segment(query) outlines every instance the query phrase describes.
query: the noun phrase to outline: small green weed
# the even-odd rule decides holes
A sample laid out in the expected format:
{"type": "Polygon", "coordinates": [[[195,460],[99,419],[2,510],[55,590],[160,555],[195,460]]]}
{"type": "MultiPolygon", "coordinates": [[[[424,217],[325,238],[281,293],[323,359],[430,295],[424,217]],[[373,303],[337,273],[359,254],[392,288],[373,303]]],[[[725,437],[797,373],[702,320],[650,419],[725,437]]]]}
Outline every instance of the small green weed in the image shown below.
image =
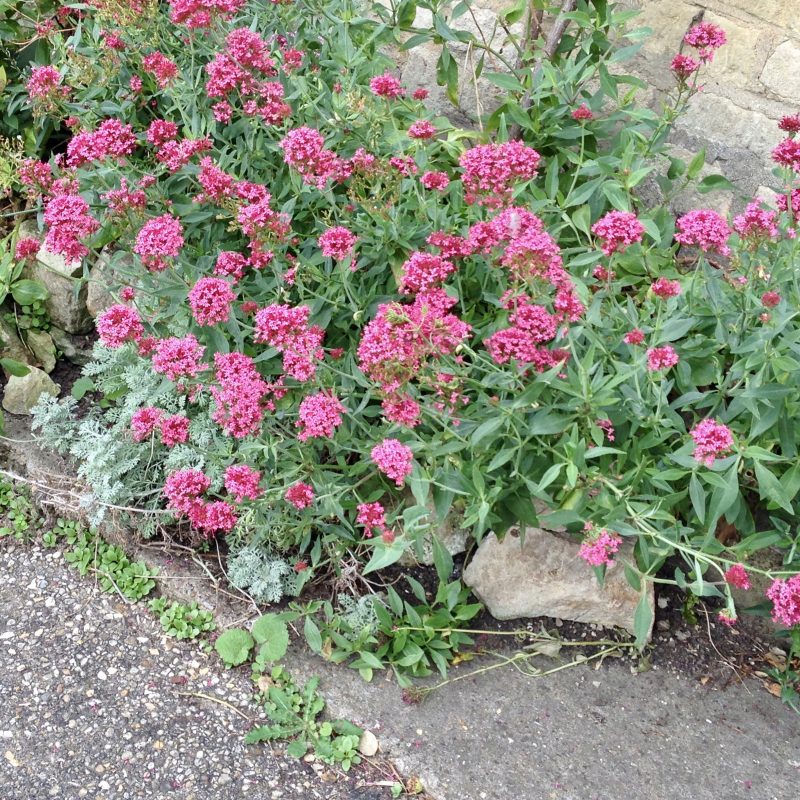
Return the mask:
{"type": "Polygon", "coordinates": [[[271,671],[268,688],[261,692],[272,724],[255,728],[244,739],[249,744],[274,740],[289,740],[286,753],[300,759],[312,750],[317,758],[329,764],[339,764],[344,771],[348,771],[352,765],[360,763],[361,759],[358,753],[358,745],[364,730],[346,720],[322,721],[318,719],[325,707],[325,701],[317,692],[319,677],[312,677],[301,689],[282,666],[276,666],[271,671]]]}
{"type": "Polygon", "coordinates": [[[39,521],[37,512],[30,500],[26,490],[18,488],[9,481],[0,478],[0,537],[12,536],[18,540],[24,540],[30,537],[37,526],[39,521]]]}
{"type": "Polygon", "coordinates": [[[208,632],[213,631],[216,627],[212,613],[199,607],[196,601],[188,605],[174,601],[170,602],[168,598],[162,596],[149,600],[149,607],[158,617],[164,631],[175,638],[193,640],[208,632]]]}
{"type": "Polygon", "coordinates": [[[87,530],[74,521],[59,519],[53,531],[56,535],[65,539],[70,548],[65,553],[66,561],[76,567],[81,575],[91,572],[97,575],[99,585],[106,592],[116,591],[131,601],[137,601],[148,595],[155,588],[154,573],[143,561],[132,562],[121,548],[107,543],[94,530],[87,530]]]}
{"type": "Polygon", "coordinates": [[[250,632],[243,629],[233,628],[226,631],[218,637],[215,643],[215,649],[227,667],[239,666],[249,660],[255,646],[259,645],[253,665],[254,675],[264,673],[268,663],[282,659],[288,648],[289,638],[287,624],[281,616],[274,614],[266,614],[259,617],[254,623],[250,632]]]}

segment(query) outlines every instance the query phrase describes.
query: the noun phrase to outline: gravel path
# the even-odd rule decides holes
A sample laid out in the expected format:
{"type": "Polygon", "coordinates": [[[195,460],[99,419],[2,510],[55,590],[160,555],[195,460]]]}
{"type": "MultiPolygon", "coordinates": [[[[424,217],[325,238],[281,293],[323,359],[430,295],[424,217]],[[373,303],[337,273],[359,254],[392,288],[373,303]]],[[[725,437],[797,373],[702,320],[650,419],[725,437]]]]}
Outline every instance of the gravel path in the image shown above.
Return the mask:
{"type": "Polygon", "coordinates": [[[144,605],[128,605],[118,596],[106,595],[65,563],[60,551],[20,545],[0,538],[0,800],[79,800],[130,800],[149,797],[170,800],[273,800],[317,800],[375,800],[388,797],[388,790],[358,785],[356,778],[343,781],[333,772],[279,756],[263,745],[246,747],[241,740],[251,724],[223,702],[255,721],[260,711],[250,703],[250,680],[242,671],[226,672],[215,655],[202,653],[197,646],[167,637],[144,605]],[[203,693],[222,702],[201,698],[192,693],[203,693]]]}

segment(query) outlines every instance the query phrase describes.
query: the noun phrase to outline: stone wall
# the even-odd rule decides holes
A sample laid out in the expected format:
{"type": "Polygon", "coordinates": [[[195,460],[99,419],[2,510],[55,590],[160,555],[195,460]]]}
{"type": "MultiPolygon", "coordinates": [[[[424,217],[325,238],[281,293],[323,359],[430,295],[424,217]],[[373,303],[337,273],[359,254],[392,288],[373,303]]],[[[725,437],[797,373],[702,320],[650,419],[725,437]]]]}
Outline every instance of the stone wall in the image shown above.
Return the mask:
{"type": "Polygon", "coordinates": [[[772,183],[770,151],[785,134],[778,130],[777,122],[782,116],[800,112],[800,0],[627,0],[626,4],[642,10],[636,24],[652,28],[654,33],[631,64],[633,72],[646,79],[655,91],[648,102],[657,102],[657,93],[668,90],[674,85],[669,69],[669,63],[693,17],[702,10],[705,20],[719,25],[726,31],[728,43],[718,51],[712,64],[703,69],[703,91],[693,99],[687,114],[678,122],[671,140],[676,147],[693,153],[706,146],[709,168],[727,176],[746,194],[769,194],[764,188],[772,183]]]}
{"type": "MultiPolygon", "coordinates": [[[[671,140],[679,156],[690,156],[706,146],[708,171],[724,173],[746,194],[769,194],[765,188],[772,183],[770,151],[782,137],[776,123],[784,115],[800,112],[800,0],[623,0],[622,4],[642,11],[631,25],[651,28],[653,33],[635,59],[620,66],[646,80],[651,88],[640,96],[640,101],[658,107],[660,96],[675,86],[669,65],[694,17],[703,11],[704,20],[720,25],[727,32],[728,44],[718,52],[712,64],[704,68],[703,91],[693,99],[690,110],[680,121],[671,140]]],[[[439,47],[422,46],[397,56],[403,82],[412,89],[421,86],[430,89],[433,105],[462,125],[477,108],[489,111],[499,90],[482,80],[476,87],[469,77],[470,70],[463,70],[458,94],[464,115],[455,114],[434,76],[439,47]]],[[[510,4],[510,0],[476,0],[473,6],[474,20],[465,15],[455,25],[491,39],[493,46],[513,61],[513,51],[496,17],[510,4]]],[[[415,25],[426,28],[430,23],[430,13],[419,9],[415,25]]],[[[452,51],[462,61],[475,56],[462,44],[452,51]]],[[[487,63],[485,70],[503,70],[501,63],[487,63]]],[[[517,35],[522,25],[517,23],[512,30],[517,35]]]]}

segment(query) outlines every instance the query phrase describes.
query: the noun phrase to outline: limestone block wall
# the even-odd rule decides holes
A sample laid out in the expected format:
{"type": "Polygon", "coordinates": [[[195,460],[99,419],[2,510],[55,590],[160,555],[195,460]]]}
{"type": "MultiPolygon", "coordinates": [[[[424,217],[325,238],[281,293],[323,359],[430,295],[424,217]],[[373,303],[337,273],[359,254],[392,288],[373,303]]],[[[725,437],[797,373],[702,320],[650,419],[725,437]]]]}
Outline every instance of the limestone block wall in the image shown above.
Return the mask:
{"type": "Polygon", "coordinates": [[[714,172],[724,173],[746,193],[754,194],[772,182],[770,151],[785,135],[777,129],[777,122],[783,115],[800,113],[800,0],[627,0],[626,4],[641,9],[637,24],[652,28],[654,33],[631,64],[631,71],[646,79],[654,91],[648,102],[658,102],[658,95],[674,86],[668,66],[689,24],[698,12],[704,12],[703,20],[720,25],[726,31],[728,43],[718,51],[713,62],[703,69],[703,91],[693,99],[687,114],[678,122],[671,141],[676,147],[695,152],[706,146],[707,160],[714,172]]]}
{"type": "MultiPolygon", "coordinates": [[[[693,19],[702,11],[704,20],[720,25],[727,32],[728,44],[717,53],[712,64],[704,68],[703,91],[693,99],[690,109],[677,125],[672,141],[679,154],[691,155],[706,147],[708,172],[721,172],[734,181],[743,192],[753,195],[772,183],[770,151],[782,137],[776,123],[783,115],[800,113],[800,0],[622,0],[621,5],[641,10],[633,25],[651,27],[653,34],[636,58],[620,67],[647,80],[650,88],[641,95],[640,101],[657,107],[663,94],[675,86],[669,65],[693,19]]],[[[471,82],[468,70],[463,70],[458,98],[465,113],[460,119],[436,82],[435,68],[439,47],[425,45],[397,55],[401,76],[406,86],[429,88],[434,106],[464,125],[476,110],[490,110],[499,90],[484,81],[471,82]]],[[[511,61],[515,57],[497,18],[511,0],[475,0],[472,10],[475,18],[461,17],[455,27],[472,29],[486,37],[511,61]]],[[[452,51],[461,61],[477,57],[463,44],[452,51]]],[[[419,10],[415,24],[423,27],[430,23],[430,13],[419,10]]],[[[489,62],[484,69],[502,71],[502,64],[489,62]]]]}

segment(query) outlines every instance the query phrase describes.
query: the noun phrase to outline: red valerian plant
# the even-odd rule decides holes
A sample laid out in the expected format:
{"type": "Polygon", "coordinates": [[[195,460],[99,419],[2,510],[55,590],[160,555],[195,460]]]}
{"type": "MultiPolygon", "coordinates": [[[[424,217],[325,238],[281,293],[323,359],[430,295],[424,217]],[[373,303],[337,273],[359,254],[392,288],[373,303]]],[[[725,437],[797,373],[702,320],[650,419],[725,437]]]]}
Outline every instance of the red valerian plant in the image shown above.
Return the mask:
{"type": "MultiPolygon", "coordinates": [[[[19,182],[43,210],[44,245],[67,258],[93,260],[98,245],[132,255],[133,265],[115,264],[114,303],[97,319],[101,365],[93,373],[114,409],[97,424],[120,427],[127,447],[115,486],[151,484],[152,496],[206,537],[228,535],[235,547],[264,538],[272,548],[301,551],[310,569],[354,558],[370,570],[388,566],[412,548],[421,555],[429,531],[454,511],[476,538],[546,519],[585,539],[581,556],[600,571],[622,561],[634,586],[664,575],[667,558],[683,557],[671,580],[695,593],[725,598],[727,620],[735,620],[730,591],[736,566],[770,575],[775,618],[795,625],[797,549],[792,527],[800,490],[800,406],[794,386],[797,229],[800,213],[796,127],[783,121],[787,137],[772,154],[784,180],[776,209],[753,200],[732,223],[713,209],[696,208],[675,220],[666,207],[644,210],[635,189],[651,173],[671,123],[697,90],[698,74],[726,39],[717,27],[703,23],[686,36],[698,57],[675,57],[676,87],[660,120],[617,97],[618,78],[605,71],[596,89],[567,72],[569,103],[541,99],[558,124],[550,131],[508,100],[486,120],[487,135],[457,130],[422,105],[428,88],[404,85],[375,47],[392,36],[388,24],[353,20],[350,2],[271,4],[175,1],[168,8],[131,5],[109,57],[107,2],[63,43],[64,69],[31,75],[31,99],[60,121],[72,116],[66,156],[24,165],[19,182]],[[748,564],[751,553],[776,547],[786,562],[769,571],[748,564]],[[96,80],[88,83],[67,52],[97,53],[96,80]],[[158,402],[126,383],[132,373],[154,378],[158,402]],[[723,520],[735,526],[739,540],[723,544],[714,535],[723,520]],[[511,121],[521,126],[518,140],[506,136],[511,121]],[[333,38],[330,21],[346,19],[333,38]]],[[[666,192],[700,173],[701,157],[660,177],[666,192]]],[[[650,628],[645,597],[639,638],[650,628]]]]}

